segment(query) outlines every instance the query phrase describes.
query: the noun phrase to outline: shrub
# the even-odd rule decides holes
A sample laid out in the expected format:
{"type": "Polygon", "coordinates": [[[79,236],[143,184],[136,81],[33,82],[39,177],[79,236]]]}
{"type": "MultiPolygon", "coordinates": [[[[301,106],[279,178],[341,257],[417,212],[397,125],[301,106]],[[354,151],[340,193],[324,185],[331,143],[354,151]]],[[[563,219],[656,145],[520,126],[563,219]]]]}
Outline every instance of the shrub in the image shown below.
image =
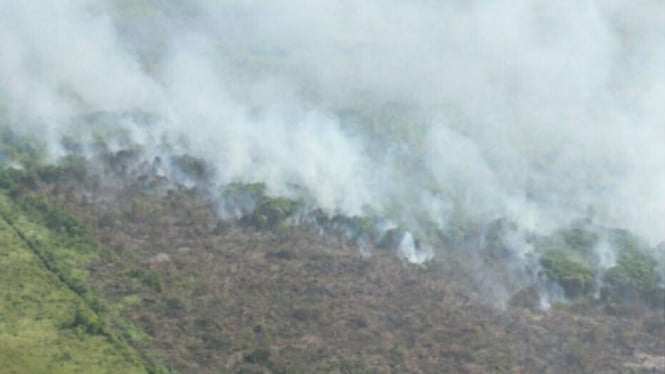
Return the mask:
{"type": "Polygon", "coordinates": [[[75,311],[72,321],[65,327],[76,329],[77,331],[95,335],[98,334],[103,334],[105,331],[105,325],[98,315],[89,309],[81,306],[79,306],[75,311]]]}
{"type": "Polygon", "coordinates": [[[141,269],[133,268],[127,271],[127,276],[132,279],[153,289],[156,291],[161,292],[163,288],[163,282],[161,276],[157,273],[152,271],[141,269]]]}
{"type": "Polygon", "coordinates": [[[605,297],[615,299],[622,301],[628,301],[641,300],[651,304],[654,295],[658,295],[658,275],[656,272],[656,261],[646,255],[635,252],[631,255],[624,254],[615,266],[609,269],[604,276],[604,280],[610,288],[605,290],[605,297]]]}
{"type": "Polygon", "coordinates": [[[543,254],[541,258],[541,263],[543,267],[545,276],[550,280],[559,284],[563,289],[567,297],[574,298],[587,295],[592,291],[594,279],[593,273],[590,267],[582,262],[571,259],[564,251],[558,250],[552,250],[543,254]]]}
{"type": "Polygon", "coordinates": [[[616,249],[618,256],[617,264],[606,271],[603,278],[605,283],[604,298],[610,301],[619,301],[626,302],[639,300],[660,307],[659,301],[662,296],[662,288],[659,290],[659,276],[657,271],[658,263],[649,250],[647,244],[626,230],[614,229],[608,233],[610,243],[616,249]]]}
{"type": "Polygon", "coordinates": [[[258,203],[256,209],[250,218],[250,222],[259,229],[272,228],[276,226],[287,218],[293,215],[301,206],[301,201],[281,197],[263,197],[258,203]]]}
{"type": "Polygon", "coordinates": [[[188,155],[181,155],[171,158],[171,164],[186,176],[197,181],[208,181],[212,176],[212,169],[206,164],[204,160],[199,158],[188,155]]]}

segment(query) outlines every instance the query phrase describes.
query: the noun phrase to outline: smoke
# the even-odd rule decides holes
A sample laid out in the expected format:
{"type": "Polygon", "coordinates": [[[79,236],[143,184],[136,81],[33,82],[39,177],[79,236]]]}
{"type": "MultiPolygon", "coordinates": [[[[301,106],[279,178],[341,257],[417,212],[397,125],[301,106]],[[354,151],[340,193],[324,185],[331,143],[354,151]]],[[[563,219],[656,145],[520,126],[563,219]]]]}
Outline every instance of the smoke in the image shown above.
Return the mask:
{"type": "Polygon", "coordinates": [[[415,240],[410,232],[406,232],[400,242],[398,249],[398,254],[402,259],[411,263],[419,264],[423,264],[432,258],[433,254],[431,248],[425,247],[422,244],[415,240]]]}
{"type": "MultiPolygon", "coordinates": [[[[547,232],[574,219],[591,215],[600,224],[628,228],[655,244],[665,239],[665,60],[665,7],[658,1],[591,0],[558,2],[491,0],[459,1],[377,1],[231,0],[167,1],[77,0],[42,2],[0,0],[0,115],[16,130],[37,133],[56,155],[61,135],[86,132],[85,116],[91,113],[145,113],[151,120],[129,117],[122,123],[137,143],[152,147],[166,141],[214,164],[219,184],[235,181],[265,182],[270,193],[304,197],[326,211],[350,214],[376,214],[409,228],[417,236],[427,224],[445,228],[456,215],[481,223],[504,216],[527,230],[547,232]]],[[[413,239],[404,238],[402,248],[416,248],[413,239]]]]}

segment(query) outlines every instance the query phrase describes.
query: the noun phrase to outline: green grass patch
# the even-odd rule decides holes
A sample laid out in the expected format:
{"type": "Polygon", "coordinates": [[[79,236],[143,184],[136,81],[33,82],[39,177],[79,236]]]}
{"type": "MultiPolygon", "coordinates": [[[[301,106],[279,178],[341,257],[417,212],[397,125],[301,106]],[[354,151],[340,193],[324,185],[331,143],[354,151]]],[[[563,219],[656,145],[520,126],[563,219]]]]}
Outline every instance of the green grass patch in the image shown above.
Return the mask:
{"type": "Polygon", "coordinates": [[[26,243],[4,219],[0,219],[0,282],[3,286],[0,292],[0,360],[3,364],[2,371],[8,373],[70,373],[74,372],[97,373],[145,373],[145,367],[135,353],[103,333],[104,323],[100,316],[75,292],[59,279],[57,275],[47,269],[26,243]]]}
{"type": "MultiPolygon", "coordinates": [[[[110,253],[95,243],[84,225],[70,216],[62,209],[35,194],[22,192],[18,197],[11,199],[0,193],[0,219],[7,230],[22,247],[24,255],[30,256],[37,265],[37,269],[23,270],[26,280],[22,280],[15,286],[31,298],[37,290],[48,290],[41,287],[26,289],[31,283],[28,279],[44,274],[51,278],[50,283],[71,297],[75,302],[67,301],[67,308],[52,304],[47,298],[39,297],[40,309],[67,311],[50,322],[54,327],[53,336],[58,337],[64,334],[75,339],[90,339],[103,340],[110,348],[103,348],[110,360],[113,354],[120,355],[127,368],[121,367],[105,370],[103,357],[95,360],[100,369],[80,370],[65,365],[62,371],[54,366],[33,369],[32,365],[16,372],[109,372],[164,372],[159,365],[150,360],[144,361],[128,344],[142,344],[149,341],[150,337],[121,316],[124,308],[141,302],[140,298],[127,298],[115,304],[108,304],[100,298],[89,285],[87,266],[110,253]]],[[[16,304],[18,300],[10,295],[5,298],[18,311],[25,311],[28,306],[16,304]]],[[[72,352],[54,353],[68,361],[77,358],[72,352]]],[[[26,318],[24,324],[28,326],[36,323],[35,318],[26,318]]],[[[15,323],[9,325],[8,331],[18,331],[15,323]]],[[[155,287],[155,280],[147,277],[151,285],[155,287]]],[[[0,307],[3,318],[6,310],[0,307]]],[[[91,356],[80,354],[87,359],[91,356]]],[[[54,295],[53,291],[43,291],[54,295]]]]}

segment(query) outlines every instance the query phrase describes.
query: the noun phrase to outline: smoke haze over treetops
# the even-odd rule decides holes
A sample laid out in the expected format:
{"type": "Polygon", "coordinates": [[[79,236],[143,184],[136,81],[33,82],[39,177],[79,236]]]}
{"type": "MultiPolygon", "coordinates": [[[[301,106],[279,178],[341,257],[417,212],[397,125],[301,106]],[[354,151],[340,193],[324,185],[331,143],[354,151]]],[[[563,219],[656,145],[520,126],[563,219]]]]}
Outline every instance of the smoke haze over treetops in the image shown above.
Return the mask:
{"type": "Polygon", "coordinates": [[[329,211],[356,214],[370,211],[411,226],[427,221],[444,227],[455,213],[481,222],[505,216],[526,228],[545,231],[592,213],[599,223],[628,228],[646,237],[653,244],[665,240],[665,12],[661,1],[596,0],[572,1],[481,0],[471,1],[324,0],[174,1],[26,1],[0,0],[0,114],[13,128],[38,133],[56,154],[60,136],[80,129],[82,116],[97,112],[150,114],[151,121],[122,120],[137,142],[148,146],[167,139],[215,165],[220,184],[232,181],[261,181],[275,194],[302,194],[329,211]]]}

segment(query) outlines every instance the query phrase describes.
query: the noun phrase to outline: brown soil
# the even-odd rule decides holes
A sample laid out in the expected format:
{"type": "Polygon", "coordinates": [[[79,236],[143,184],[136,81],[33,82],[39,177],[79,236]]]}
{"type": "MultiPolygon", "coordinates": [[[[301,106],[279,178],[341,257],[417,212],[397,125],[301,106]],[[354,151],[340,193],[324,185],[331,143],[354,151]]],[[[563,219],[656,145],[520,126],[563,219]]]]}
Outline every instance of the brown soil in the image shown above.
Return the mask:
{"type": "Polygon", "coordinates": [[[146,332],[151,338],[133,344],[144,355],[182,373],[492,373],[665,373],[665,310],[651,310],[638,306],[611,311],[585,303],[558,305],[546,312],[514,305],[501,309],[477,298],[454,251],[443,252],[427,267],[405,264],[391,251],[372,249],[368,259],[341,238],[322,236],[308,228],[285,226],[261,232],[240,223],[219,221],[206,200],[180,190],[159,196],[144,195],[136,187],[117,190],[105,201],[91,198],[77,187],[42,186],[44,192],[89,226],[97,240],[112,250],[113,255],[91,266],[91,282],[104,298],[119,303],[133,295],[141,301],[125,309],[125,316],[146,332]]]}

